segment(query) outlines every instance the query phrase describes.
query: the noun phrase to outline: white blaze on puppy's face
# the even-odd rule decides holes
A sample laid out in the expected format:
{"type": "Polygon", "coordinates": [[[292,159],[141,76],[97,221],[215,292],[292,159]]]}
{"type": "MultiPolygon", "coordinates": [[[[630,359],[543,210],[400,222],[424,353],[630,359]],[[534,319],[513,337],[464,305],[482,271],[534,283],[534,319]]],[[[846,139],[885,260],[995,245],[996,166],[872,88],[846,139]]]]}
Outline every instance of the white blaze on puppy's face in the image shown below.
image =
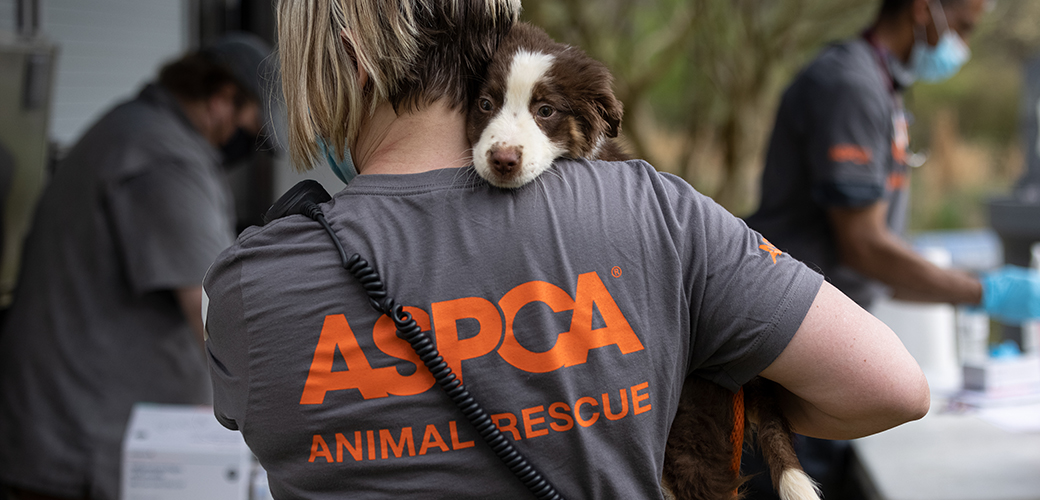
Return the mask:
{"type": "Polygon", "coordinates": [[[541,129],[531,112],[533,95],[536,86],[546,75],[556,57],[547,54],[519,51],[514,56],[508,73],[502,107],[496,111],[474,147],[474,164],[479,174],[497,187],[516,188],[528,183],[549,167],[555,158],[564,154],[567,150],[554,144],[541,129]],[[502,152],[509,152],[516,161],[516,166],[504,166],[502,152]]]}

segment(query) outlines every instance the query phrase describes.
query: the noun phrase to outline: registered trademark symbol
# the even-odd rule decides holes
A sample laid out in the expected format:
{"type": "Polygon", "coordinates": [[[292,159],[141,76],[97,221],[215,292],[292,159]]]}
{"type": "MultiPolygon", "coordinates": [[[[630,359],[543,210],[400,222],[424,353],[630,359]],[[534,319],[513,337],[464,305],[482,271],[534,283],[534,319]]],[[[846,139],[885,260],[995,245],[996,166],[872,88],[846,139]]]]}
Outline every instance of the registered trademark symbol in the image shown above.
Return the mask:
{"type": "Polygon", "coordinates": [[[620,278],[622,275],[622,270],[620,267],[616,266],[612,268],[611,272],[612,276],[616,278],[620,278]]]}

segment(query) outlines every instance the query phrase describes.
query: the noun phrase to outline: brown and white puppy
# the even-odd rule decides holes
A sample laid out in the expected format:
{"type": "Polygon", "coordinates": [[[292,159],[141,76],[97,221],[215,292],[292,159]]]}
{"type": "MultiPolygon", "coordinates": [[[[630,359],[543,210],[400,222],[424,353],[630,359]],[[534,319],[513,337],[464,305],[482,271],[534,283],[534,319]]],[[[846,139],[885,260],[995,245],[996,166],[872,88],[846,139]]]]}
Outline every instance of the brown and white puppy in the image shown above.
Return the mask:
{"type": "Polygon", "coordinates": [[[777,397],[778,384],[757,376],[735,395],[718,385],[695,376],[690,376],[685,381],[679,405],[666,445],[662,484],[673,500],[736,500],[743,497],[738,490],[746,479],[739,473],[740,459],[744,441],[756,436],[759,449],[769,467],[772,484],[782,500],[820,500],[820,493],[815,483],[802,469],[793,447],[793,435],[788,422],[781,412],[777,397]]]}
{"type": "MultiPolygon", "coordinates": [[[[492,185],[504,188],[518,188],[534,180],[559,157],[611,160],[627,159],[616,140],[624,109],[611,90],[612,76],[605,66],[578,49],[555,42],[543,30],[528,24],[517,24],[504,39],[490,64],[488,74],[468,111],[467,133],[473,147],[475,171],[492,185]]],[[[757,377],[736,395],[716,384],[691,376],[685,383],[666,449],[662,483],[675,500],[726,500],[739,498],[738,489],[743,480],[738,471],[743,438],[756,429],[763,455],[772,470],[772,482],[783,500],[819,500],[813,482],[802,470],[793,449],[791,430],[778,406],[773,383],[757,377]]]]}
{"type": "Polygon", "coordinates": [[[608,160],[626,159],[615,139],[619,133],[623,110],[612,89],[612,76],[606,67],[577,48],[557,43],[542,30],[530,24],[521,23],[515,26],[502,42],[489,67],[486,79],[468,112],[467,134],[473,147],[474,165],[479,175],[495,186],[515,189],[535,179],[550,166],[553,160],[560,157],[608,160]]]}

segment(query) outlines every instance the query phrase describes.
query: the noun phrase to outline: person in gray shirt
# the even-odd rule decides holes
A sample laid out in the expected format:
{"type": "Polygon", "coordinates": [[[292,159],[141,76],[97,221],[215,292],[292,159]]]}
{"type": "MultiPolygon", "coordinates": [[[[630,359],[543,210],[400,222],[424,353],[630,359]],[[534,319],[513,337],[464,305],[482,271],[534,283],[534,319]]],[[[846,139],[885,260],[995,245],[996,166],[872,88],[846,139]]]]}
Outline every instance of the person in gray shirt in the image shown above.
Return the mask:
{"type": "Polygon", "coordinates": [[[333,161],[338,172],[359,174],[328,202],[320,204],[335,240],[312,218],[295,213],[247,230],[217,259],[204,281],[209,304],[206,322],[216,417],[226,427],[239,430],[267,472],[272,494],[278,499],[397,498],[534,498],[434,381],[434,374],[396,333],[392,319],[372,309],[364,287],[343,268],[334,241],[368,260],[379,273],[382,286],[415,320],[504,437],[566,498],[664,498],[660,483],[665,446],[684,379],[693,374],[734,390],[758,374],[783,385],[783,409],[796,430],[822,437],[861,437],[924,415],[930,401],[923,374],[892,332],[804,265],[782,252],[690,185],[641,161],[609,163],[562,159],[532,183],[515,190],[496,189],[474,173],[465,131],[465,106],[500,37],[520,17],[517,0],[311,0],[287,0],[280,3],[279,41],[292,151],[298,166],[326,156],[319,143],[335,145],[334,161],[348,145],[355,164],[333,161]]]}
{"type": "Polygon", "coordinates": [[[234,240],[232,202],[224,178],[220,148],[240,129],[259,130],[260,94],[239,75],[256,75],[258,61],[267,54],[244,58],[237,54],[251,51],[243,40],[228,38],[203,51],[186,55],[162,67],[156,83],[147,85],[134,99],[114,107],[87,131],[58,166],[37,207],[14,300],[0,335],[0,481],[13,490],[14,499],[118,499],[121,446],[124,430],[134,402],[210,404],[211,389],[203,352],[201,279],[215,257],[234,240]]]}
{"type": "Polygon", "coordinates": [[[783,94],[766,157],[762,179],[760,208],[746,220],[782,249],[822,272],[834,285],[868,309],[876,298],[887,292],[912,300],[978,305],[982,299],[981,281],[963,272],[940,269],[916,254],[899,238],[906,226],[909,190],[909,168],[906,163],[909,140],[902,93],[917,80],[933,81],[948,78],[968,59],[965,41],[983,11],[984,0],[885,0],[875,23],[861,36],[828,46],[794,80],[783,94]],[[932,69],[931,59],[946,61],[943,74],[932,69]]]}
{"type": "MultiPolygon", "coordinates": [[[[907,162],[909,138],[902,94],[916,81],[939,81],[953,76],[970,55],[965,43],[984,9],[985,0],[883,0],[876,21],[862,35],[828,46],[796,76],[782,96],[766,157],[761,183],[761,204],[746,222],[763,234],[779,248],[824,274],[827,280],[866,309],[884,294],[911,301],[980,305],[992,313],[1027,314],[1011,297],[1028,297],[1039,277],[998,271],[981,278],[957,269],[944,269],[930,263],[901,239],[906,226],[911,179],[907,162]]],[[[808,472],[823,482],[826,497],[840,496],[847,444],[799,439],[797,446],[808,472]]],[[[762,480],[762,494],[752,494],[752,500],[776,498],[762,480]]],[[[1031,307],[1040,312],[1040,297],[1033,296],[1031,307]]],[[[756,460],[751,454],[744,454],[749,463],[756,460]]]]}

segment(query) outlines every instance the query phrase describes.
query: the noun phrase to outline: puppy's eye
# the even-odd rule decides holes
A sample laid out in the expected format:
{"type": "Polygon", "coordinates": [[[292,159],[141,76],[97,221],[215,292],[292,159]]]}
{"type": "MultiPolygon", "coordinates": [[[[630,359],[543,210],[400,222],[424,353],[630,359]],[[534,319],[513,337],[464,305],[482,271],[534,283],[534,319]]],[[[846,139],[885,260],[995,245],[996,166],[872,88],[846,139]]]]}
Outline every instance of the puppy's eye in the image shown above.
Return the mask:
{"type": "Polygon", "coordinates": [[[544,105],[539,108],[537,112],[540,117],[546,118],[551,116],[555,113],[555,109],[548,105],[544,105]]]}
{"type": "Polygon", "coordinates": [[[478,103],[480,109],[486,112],[493,110],[493,104],[489,99],[485,98],[481,98],[478,103]]]}

